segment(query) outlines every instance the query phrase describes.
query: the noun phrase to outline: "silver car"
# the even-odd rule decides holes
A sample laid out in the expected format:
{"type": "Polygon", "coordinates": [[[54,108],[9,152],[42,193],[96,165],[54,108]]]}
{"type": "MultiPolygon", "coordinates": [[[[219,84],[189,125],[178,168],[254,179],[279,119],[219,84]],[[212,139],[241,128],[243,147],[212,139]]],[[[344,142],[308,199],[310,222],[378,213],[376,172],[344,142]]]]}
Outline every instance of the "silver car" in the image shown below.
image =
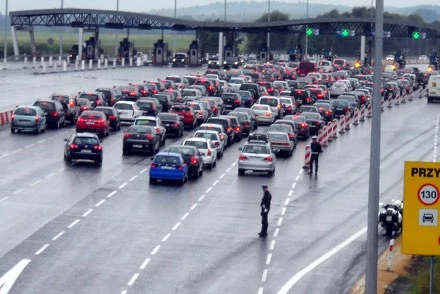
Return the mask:
{"type": "Polygon", "coordinates": [[[246,171],[261,172],[267,172],[270,177],[274,174],[276,165],[276,158],[272,151],[271,144],[264,141],[248,141],[243,147],[238,149],[241,151],[239,158],[238,165],[238,175],[240,176],[244,175],[246,171]]]}
{"type": "Polygon", "coordinates": [[[274,132],[270,131],[272,132],[267,132],[268,141],[270,142],[275,153],[278,154],[283,153],[288,155],[286,156],[291,156],[296,146],[294,142],[290,140],[288,134],[283,132],[274,132]]]}
{"type": "Polygon", "coordinates": [[[213,131],[205,130],[200,130],[196,131],[193,137],[196,138],[202,138],[211,139],[211,140],[214,144],[215,148],[217,151],[217,157],[218,159],[222,158],[224,150],[224,144],[222,140],[220,139],[220,135],[217,131],[211,130],[213,131]]]}
{"type": "Polygon", "coordinates": [[[203,162],[203,164],[209,168],[216,167],[217,157],[217,151],[213,143],[210,139],[200,138],[189,138],[184,141],[183,145],[186,146],[194,146],[198,149],[201,154],[203,162]]]}
{"type": "Polygon", "coordinates": [[[14,111],[12,116],[11,127],[11,133],[15,133],[15,131],[30,131],[34,132],[38,134],[45,131],[46,127],[46,115],[40,107],[36,106],[18,106],[14,111]]]}
{"type": "Polygon", "coordinates": [[[259,104],[254,104],[251,108],[255,113],[256,116],[256,120],[257,124],[267,123],[270,124],[274,122],[275,120],[275,113],[274,113],[269,105],[259,104]]]}

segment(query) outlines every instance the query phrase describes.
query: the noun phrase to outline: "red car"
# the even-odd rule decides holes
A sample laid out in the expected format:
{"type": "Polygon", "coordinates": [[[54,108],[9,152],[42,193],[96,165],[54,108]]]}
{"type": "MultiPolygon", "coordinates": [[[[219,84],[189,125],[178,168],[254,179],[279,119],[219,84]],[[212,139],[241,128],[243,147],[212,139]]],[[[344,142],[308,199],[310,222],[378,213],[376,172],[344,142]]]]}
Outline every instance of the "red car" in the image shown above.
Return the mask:
{"type": "Polygon", "coordinates": [[[76,133],[85,132],[97,133],[103,137],[108,135],[110,131],[110,125],[105,114],[100,111],[84,111],[78,119],[76,126],[76,133]]]}
{"type": "Polygon", "coordinates": [[[195,113],[193,109],[190,105],[184,104],[174,104],[171,108],[169,112],[178,114],[185,126],[188,126],[192,128],[190,129],[194,129],[197,125],[197,118],[195,113]]]}

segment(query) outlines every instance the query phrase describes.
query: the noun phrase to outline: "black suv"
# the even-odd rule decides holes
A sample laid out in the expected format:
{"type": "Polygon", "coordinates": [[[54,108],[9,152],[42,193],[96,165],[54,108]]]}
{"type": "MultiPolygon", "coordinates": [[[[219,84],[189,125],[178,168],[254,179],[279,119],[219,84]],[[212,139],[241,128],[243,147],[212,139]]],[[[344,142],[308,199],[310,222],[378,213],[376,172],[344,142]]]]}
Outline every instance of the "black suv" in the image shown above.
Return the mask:
{"type": "Polygon", "coordinates": [[[83,93],[79,93],[78,97],[88,99],[91,103],[92,110],[93,108],[100,106],[107,106],[107,104],[105,100],[104,95],[102,92],[81,92],[83,93]]]}
{"type": "Polygon", "coordinates": [[[226,108],[226,110],[231,111],[238,107],[241,107],[242,101],[242,100],[241,96],[237,93],[223,93],[221,97],[224,102],[224,104],[226,108]]]}
{"type": "Polygon", "coordinates": [[[172,61],[172,67],[183,67],[187,64],[188,58],[187,59],[187,54],[183,53],[176,53],[172,61]]]}
{"type": "Polygon", "coordinates": [[[38,100],[32,105],[40,107],[46,114],[46,121],[47,125],[49,125],[53,126],[58,129],[61,126],[65,127],[65,113],[62,104],[57,100],[38,100]]]}
{"type": "Polygon", "coordinates": [[[68,138],[64,139],[65,143],[64,152],[64,160],[68,163],[72,163],[73,160],[89,160],[94,161],[95,165],[102,165],[103,153],[102,146],[98,137],[96,134],[86,133],[74,133],[68,138]]]}
{"type": "Polygon", "coordinates": [[[235,136],[233,129],[231,119],[226,117],[212,117],[208,119],[207,123],[215,124],[219,124],[223,126],[224,130],[225,130],[228,137],[228,145],[232,145],[232,144],[234,141],[234,134],[235,136]]]}
{"type": "Polygon", "coordinates": [[[71,97],[68,95],[63,95],[53,94],[50,98],[52,99],[50,100],[55,100],[59,101],[62,105],[63,109],[65,113],[65,120],[70,122],[72,125],[76,123],[76,121],[79,116],[79,107],[76,107],[76,98],[71,97]]]}
{"type": "Polygon", "coordinates": [[[100,88],[96,89],[96,92],[100,92],[103,93],[107,105],[112,106],[121,99],[122,93],[118,88],[100,88]]]}

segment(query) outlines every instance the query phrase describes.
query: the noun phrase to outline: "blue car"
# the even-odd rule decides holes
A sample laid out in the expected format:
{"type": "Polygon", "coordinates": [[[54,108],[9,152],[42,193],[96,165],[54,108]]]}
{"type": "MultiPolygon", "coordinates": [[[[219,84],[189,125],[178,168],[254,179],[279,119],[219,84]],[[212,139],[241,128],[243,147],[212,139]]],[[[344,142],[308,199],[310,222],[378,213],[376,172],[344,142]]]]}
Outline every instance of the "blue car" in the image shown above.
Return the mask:
{"type": "Polygon", "coordinates": [[[176,180],[183,185],[188,179],[188,167],[180,153],[166,152],[159,152],[156,156],[152,158],[152,163],[149,170],[150,184],[153,184],[157,182],[157,180],[176,180]]]}

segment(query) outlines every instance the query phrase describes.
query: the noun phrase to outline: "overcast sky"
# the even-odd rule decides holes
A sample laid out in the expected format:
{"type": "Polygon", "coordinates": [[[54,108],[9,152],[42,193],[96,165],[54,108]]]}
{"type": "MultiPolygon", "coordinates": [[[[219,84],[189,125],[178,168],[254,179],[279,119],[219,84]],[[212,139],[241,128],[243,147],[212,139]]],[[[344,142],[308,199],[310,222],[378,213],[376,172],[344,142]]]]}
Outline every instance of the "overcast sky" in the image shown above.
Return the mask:
{"type": "MultiPolygon", "coordinates": [[[[166,8],[174,8],[174,0],[163,0],[159,1],[149,0],[119,0],[120,10],[135,12],[147,12],[153,8],[155,9],[166,8]]],[[[9,0],[9,11],[35,9],[42,9],[59,8],[61,5],[61,0],[9,0]]],[[[117,0],[64,0],[64,7],[69,8],[107,9],[109,10],[116,9],[116,4],[117,0]]],[[[350,1],[342,0],[309,0],[309,3],[342,4],[354,6],[371,6],[371,0],[354,0],[350,1]]],[[[197,5],[202,5],[219,2],[224,3],[222,0],[177,0],[177,7],[185,7],[197,5]]],[[[413,0],[400,0],[398,1],[385,1],[385,6],[413,6],[418,4],[418,2],[413,0]]],[[[433,0],[425,0],[419,4],[430,5],[437,5],[439,1],[433,0]]],[[[5,0],[0,0],[0,10],[3,14],[5,10],[5,0]]],[[[258,2],[266,2],[269,0],[255,0],[258,2]]],[[[290,2],[293,0],[285,0],[281,2],[290,2]]],[[[238,1],[227,0],[230,2],[236,2],[238,1]]],[[[307,0],[301,0],[302,3],[307,0]]],[[[249,1],[240,1],[243,2],[251,2],[249,1]]],[[[279,1],[271,0],[275,2],[279,1]]]]}

